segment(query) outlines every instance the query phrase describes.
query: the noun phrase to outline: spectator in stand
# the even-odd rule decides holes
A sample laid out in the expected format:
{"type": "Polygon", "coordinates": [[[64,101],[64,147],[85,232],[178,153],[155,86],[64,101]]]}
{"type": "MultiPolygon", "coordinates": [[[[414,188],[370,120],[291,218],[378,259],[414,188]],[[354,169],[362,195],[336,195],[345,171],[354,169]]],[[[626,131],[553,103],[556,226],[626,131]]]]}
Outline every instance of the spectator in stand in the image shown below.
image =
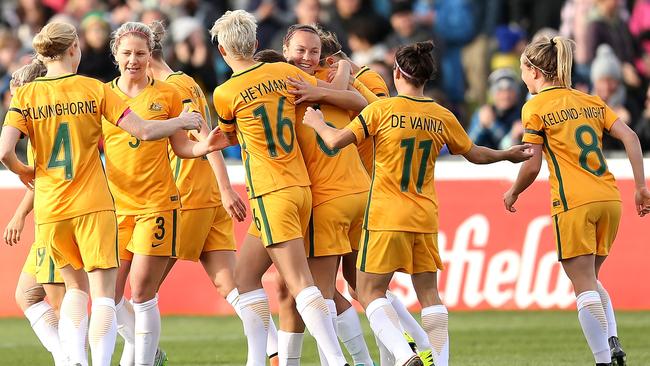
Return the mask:
{"type": "Polygon", "coordinates": [[[641,116],[638,121],[635,127],[635,131],[639,137],[641,144],[643,150],[647,152],[650,151],[650,87],[649,85],[646,92],[645,107],[641,116]]]}
{"type": "Polygon", "coordinates": [[[381,41],[382,35],[378,29],[374,27],[374,21],[370,18],[359,18],[355,23],[350,24],[348,28],[348,43],[352,53],[350,56],[354,63],[361,65],[366,65],[379,60],[383,60],[387,52],[387,48],[381,41]]]}
{"type": "Polygon", "coordinates": [[[639,51],[635,60],[635,64],[637,69],[646,79],[650,79],[650,0],[637,0],[633,9],[629,24],[630,33],[634,36],[636,44],[639,46],[639,51]]]}
{"type": "Polygon", "coordinates": [[[109,43],[110,39],[110,25],[105,19],[103,13],[96,12],[86,15],[81,24],[81,38],[83,39],[82,54],[82,58],[78,68],[78,74],[95,78],[107,82],[118,76],[119,72],[116,67],[111,52],[109,43]]]}
{"type": "Polygon", "coordinates": [[[22,48],[20,40],[10,29],[4,28],[0,28],[0,77],[8,75],[10,76],[11,67],[22,48]]]}
{"type": "Polygon", "coordinates": [[[172,40],[174,44],[174,50],[171,65],[172,69],[181,71],[188,75],[197,81],[203,90],[214,90],[217,85],[216,74],[212,60],[213,55],[207,45],[207,39],[204,28],[199,20],[189,17],[182,17],[173,20],[170,27],[172,40]]]}
{"type": "Polygon", "coordinates": [[[15,24],[17,35],[20,38],[22,45],[31,47],[32,41],[37,32],[43,27],[54,14],[54,10],[49,7],[39,0],[19,0],[18,5],[16,9],[16,13],[20,24],[15,24]]]}
{"type": "Polygon", "coordinates": [[[352,50],[347,41],[350,37],[349,32],[352,27],[355,27],[358,33],[358,22],[362,21],[366,26],[370,26],[377,34],[386,35],[390,31],[390,27],[386,20],[375,13],[369,1],[359,0],[333,0],[333,6],[330,6],[326,14],[325,24],[327,29],[333,31],[338,37],[345,52],[350,55],[352,50]]]}
{"type": "Polygon", "coordinates": [[[510,25],[508,26],[502,25],[495,28],[495,37],[497,41],[498,48],[492,57],[490,62],[491,70],[495,70],[503,68],[509,68],[516,74],[519,69],[520,61],[520,56],[526,45],[526,35],[522,29],[515,25],[510,25]]]}
{"type": "MultiPolygon", "coordinates": [[[[293,24],[312,25],[316,24],[320,25],[321,23],[320,19],[321,7],[319,0],[297,0],[294,7],[295,11],[295,17],[291,17],[289,22],[285,23],[287,27],[293,24]]],[[[276,32],[271,44],[270,48],[278,51],[282,50],[284,35],[285,37],[285,32],[276,32]]]]}
{"type": "Polygon", "coordinates": [[[413,3],[409,0],[399,0],[394,2],[393,1],[390,18],[390,23],[393,30],[387,37],[385,43],[388,50],[385,60],[386,64],[394,64],[394,54],[400,46],[430,40],[432,37],[432,32],[416,22],[413,10],[413,3]]]}
{"type": "Polygon", "coordinates": [[[589,65],[591,61],[591,57],[588,47],[588,38],[587,31],[589,23],[590,14],[593,9],[595,0],[567,0],[564,5],[561,11],[561,24],[559,30],[561,36],[571,39],[575,41],[574,75],[584,80],[589,79],[589,65]]]}
{"type": "Polygon", "coordinates": [[[602,44],[606,44],[610,46],[617,58],[621,61],[622,67],[622,79],[626,85],[635,88],[641,87],[641,80],[634,66],[634,40],[628,28],[627,24],[620,15],[619,0],[595,0],[595,5],[588,25],[586,42],[587,46],[588,58],[591,62],[596,55],[597,48],[602,44]]]}
{"type": "Polygon", "coordinates": [[[521,116],[520,83],[516,73],[508,68],[501,68],[491,73],[488,79],[490,87],[490,95],[491,103],[481,106],[473,115],[470,123],[469,136],[476,145],[484,146],[495,149],[501,148],[503,142],[506,148],[521,141],[523,130],[521,126],[521,116]]]}
{"type": "MultiPolygon", "coordinates": [[[[622,65],[614,53],[613,49],[608,44],[603,44],[598,47],[596,55],[591,67],[591,82],[593,86],[592,94],[599,97],[610,107],[614,110],[621,121],[629,125],[633,129],[639,115],[639,108],[635,103],[634,99],[627,97],[626,89],[622,81],[622,65]]],[[[608,136],[604,136],[603,141],[603,149],[622,149],[623,147],[619,141],[608,136]]]]}

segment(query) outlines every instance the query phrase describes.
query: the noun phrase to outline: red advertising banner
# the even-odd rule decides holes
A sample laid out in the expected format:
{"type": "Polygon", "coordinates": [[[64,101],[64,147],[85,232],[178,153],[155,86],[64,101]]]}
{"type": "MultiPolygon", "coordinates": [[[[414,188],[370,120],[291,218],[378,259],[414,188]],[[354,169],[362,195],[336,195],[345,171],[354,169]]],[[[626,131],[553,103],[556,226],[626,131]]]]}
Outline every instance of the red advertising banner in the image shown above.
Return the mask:
{"type": "MultiPolygon", "coordinates": [[[[497,309],[559,309],[572,307],[575,300],[570,282],[563,273],[557,258],[549,211],[549,190],[547,181],[536,181],[520,198],[516,205],[517,213],[505,212],[501,197],[511,184],[510,180],[478,179],[469,180],[451,177],[436,182],[439,201],[440,223],[439,243],[442,258],[446,267],[439,275],[439,286],[445,302],[451,310],[497,309]]],[[[623,199],[623,215],[614,247],[601,272],[601,280],[607,288],[617,309],[650,309],[650,273],[648,262],[650,258],[650,217],[640,218],[636,215],[633,201],[634,187],[632,179],[617,180],[623,199]]],[[[218,296],[199,263],[179,262],[169,276],[160,293],[161,311],[166,314],[225,314],[233,312],[227,302],[218,296]]],[[[31,215],[19,246],[0,245],[0,279],[0,316],[18,316],[20,312],[13,299],[16,282],[33,238],[31,215]]],[[[21,187],[0,188],[0,223],[4,229],[24,191],[21,187]]],[[[397,273],[390,288],[413,310],[417,309],[417,301],[408,276],[397,273]]],[[[265,278],[265,287],[271,299],[272,309],[276,308],[273,269],[265,278]]],[[[236,225],[237,242],[241,243],[248,226],[248,222],[236,225]]],[[[244,197],[244,187],[239,183],[236,187],[244,197]]],[[[339,284],[341,289],[345,287],[341,279],[339,284]]]]}

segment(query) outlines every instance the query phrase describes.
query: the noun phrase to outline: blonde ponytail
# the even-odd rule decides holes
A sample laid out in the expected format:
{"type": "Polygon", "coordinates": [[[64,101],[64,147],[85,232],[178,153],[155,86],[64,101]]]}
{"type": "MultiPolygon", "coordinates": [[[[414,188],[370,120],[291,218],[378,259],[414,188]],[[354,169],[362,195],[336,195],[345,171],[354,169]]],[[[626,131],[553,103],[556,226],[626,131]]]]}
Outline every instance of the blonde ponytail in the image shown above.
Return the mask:
{"type": "Polygon", "coordinates": [[[557,36],[550,39],[543,35],[528,45],[524,51],[523,56],[524,61],[527,65],[540,71],[548,81],[554,81],[567,88],[571,88],[571,72],[573,60],[574,41],[561,36],[557,36]]]}
{"type": "Polygon", "coordinates": [[[557,51],[557,77],[559,84],[566,88],[570,88],[572,84],[571,79],[571,74],[573,59],[573,48],[574,42],[566,38],[559,36],[557,36],[552,39],[552,43],[554,43],[557,51]]]}

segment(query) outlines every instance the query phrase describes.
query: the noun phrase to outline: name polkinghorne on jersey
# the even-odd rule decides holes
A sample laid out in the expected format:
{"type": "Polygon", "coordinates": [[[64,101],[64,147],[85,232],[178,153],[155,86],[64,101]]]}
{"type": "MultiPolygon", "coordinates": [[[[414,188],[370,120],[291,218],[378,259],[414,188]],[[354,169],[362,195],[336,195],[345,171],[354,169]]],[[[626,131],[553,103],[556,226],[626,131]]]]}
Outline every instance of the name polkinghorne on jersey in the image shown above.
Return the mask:
{"type": "Polygon", "coordinates": [[[406,128],[407,125],[412,129],[417,129],[432,132],[439,133],[437,134],[443,133],[443,128],[444,126],[443,121],[435,118],[431,118],[419,116],[412,116],[400,115],[392,114],[391,117],[391,127],[394,128],[398,127],[401,128],[406,128]]]}
{"type": "Polygon", "coordinates": [[[580,107],[579,109],[573,108],[568,108],[544,114],[540,116],[545,126],[549,127],[555,125],[565,122],[568,120],[575,120],[583,118],[592,119],[604,119],[605,113],[605,107],[580,107]]]}
{"type": "Polygon", "coordinates": [[[24,117],[33,120],[47,119],[54,116],[71,115],[79,115],[86,114],[97,115],[97,100],[90,100],[88,101],[77,101],[51,104],[26,108],[22,110],[14,109],[17,113],[19,111],[24,117]]]}
{"type": "Polygon", "coordinates": [[[248,103],[266,94],[267,94],[282,90],[287,90],[286,81],[281,79],[274,79],[255,85],[244,90],[239,93],[245,103],[248,103]]]}

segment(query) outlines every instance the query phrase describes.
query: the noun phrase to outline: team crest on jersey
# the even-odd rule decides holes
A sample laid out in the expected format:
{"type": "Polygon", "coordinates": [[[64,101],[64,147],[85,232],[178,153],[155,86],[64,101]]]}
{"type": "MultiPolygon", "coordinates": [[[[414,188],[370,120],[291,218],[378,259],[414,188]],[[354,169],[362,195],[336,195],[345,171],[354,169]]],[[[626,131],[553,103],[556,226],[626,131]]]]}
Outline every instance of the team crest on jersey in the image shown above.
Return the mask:
{"type": "Polygon", "coordinates": [[[162,105],[156,102],[154,102],[150,105],[149,110],[151,111],[155,111],[157,112],[162,111],[163,108],[162,105]]]}

